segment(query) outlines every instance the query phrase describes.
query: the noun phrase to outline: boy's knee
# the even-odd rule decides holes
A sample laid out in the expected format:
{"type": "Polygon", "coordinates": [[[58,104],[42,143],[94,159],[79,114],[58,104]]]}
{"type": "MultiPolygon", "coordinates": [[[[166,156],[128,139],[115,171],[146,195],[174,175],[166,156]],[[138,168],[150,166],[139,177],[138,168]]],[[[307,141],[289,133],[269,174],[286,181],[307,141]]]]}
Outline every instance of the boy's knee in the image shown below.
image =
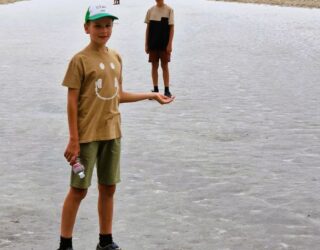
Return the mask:
{"type": "Polygon", "coordinates": [[[162,62],[161,64],[161,68],[164,70],[168,70],[168,63],[166,62],[162,62]]]}
{"type": "Polygon", "coordinates": [[[83,200],[86,196],[87,192],[87,189],[82,189],[71,187],[70,192],[70,193],[74,199],[78,200],[79,201],[83,200]]]}
{"type": "Polygon", "coordinates": [[[104,197],[112,198],[114,196],[116,189],[116,185],[107,185],[99,184],[99,193],[104,197]]]}
{"type": "Polygon", "coordinates": [[[159,65],[159,62],[153,62],[152,65],[153,70],[154,69],[158,69],[159,65]]]}

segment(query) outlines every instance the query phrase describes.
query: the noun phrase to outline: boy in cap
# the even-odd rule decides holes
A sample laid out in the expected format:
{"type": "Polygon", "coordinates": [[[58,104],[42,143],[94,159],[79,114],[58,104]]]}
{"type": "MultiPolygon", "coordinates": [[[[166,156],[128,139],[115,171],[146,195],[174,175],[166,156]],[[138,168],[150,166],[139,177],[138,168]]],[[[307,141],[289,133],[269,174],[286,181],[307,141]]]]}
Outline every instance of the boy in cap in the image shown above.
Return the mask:
{"type": "Polygon", "coordinates": [[[120,171],[119,167],[121,130],[120,125],[120,114],[118,108],[119,103],[134,102],[149,99],[153,99],[162,104],[170,103],[173,99],[157,93],[133,93],[125,92],[122,87],[122,64],[120,54],[105,46],[112,34],[113,22],[117,17],[109,13],[104,3],[89,6],[86,14],[84,27],[85,31],[90,37],[89,45],[73,57],[70,62],[63,83],[68,89],[67,106],[69,129],[69,142],[63,155],[71,165],[75,164],[78,155],[85,168],[85,177],[82,179],[72,172],[71,177],[70,188],[63,205],[61,220],[61,233],[59,250],[72,250],[72,235],[78,209],[82,199],[84,199],[90,186],[93,169],[96,162],[99,194],[98,201],[99,224],[100,230],[99,241],[96,250],[120,250],[119,246],[112,240],[113,197],[116,189],[116,185],[120,180],[120,171]]]}
{"type": "Polygon", "coordinates": [[[169,71],[168,64],[170,61],[170,57],[172,50],[172,44],[174,33],[174,13],[173,9],[164,3],[164,0],[156,0],[156,5],[152,7],[148,10],[146,15],[145,22],[147,24],[145,40],[145,50],[148,55],[149,53],[149,61],[152,65],[152,79],[154,88],[151,92],[159,92],[158,83],[158,77],[159,59],[161,62],[161,66],[163,74],[163,78],[165,89],[164,94],[169,97],[172,96],[169,89],[169,71]]]}

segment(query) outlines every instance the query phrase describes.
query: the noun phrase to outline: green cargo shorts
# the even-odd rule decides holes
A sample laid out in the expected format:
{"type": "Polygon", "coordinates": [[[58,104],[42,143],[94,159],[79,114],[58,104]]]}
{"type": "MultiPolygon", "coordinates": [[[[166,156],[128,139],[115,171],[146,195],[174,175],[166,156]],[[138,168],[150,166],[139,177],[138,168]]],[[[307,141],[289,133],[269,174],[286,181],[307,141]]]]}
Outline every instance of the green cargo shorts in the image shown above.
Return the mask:
{"type": "Polygon", "coordinates": [[[99,184],[109,185],[113,185],[120,182],[120,162],[121,142],[121,138],[116,139],[103,141],[97,141],[86,143],[80,143],[80,159],[85,168],[85,176],[82,180],[77,174],[74,174],[71,170],[71,177],[70,186],[77,188],[83,189],[87,189],[91,184],[92,175],[95,164],[97,169],[97,178],[99,184]]]}

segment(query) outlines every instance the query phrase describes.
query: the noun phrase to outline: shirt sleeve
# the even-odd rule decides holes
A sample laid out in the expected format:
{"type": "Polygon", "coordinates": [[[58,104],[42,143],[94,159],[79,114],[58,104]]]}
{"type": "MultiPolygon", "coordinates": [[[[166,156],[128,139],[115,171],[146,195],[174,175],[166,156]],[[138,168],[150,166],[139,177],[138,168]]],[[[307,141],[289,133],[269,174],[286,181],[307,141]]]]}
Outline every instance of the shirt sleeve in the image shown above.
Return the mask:
{"type": "Polygon", "coordinates": [[[144,22],[148,24],[150,21],[150,10],[148,10],[146,15],[145,20],[144,22]]]}
{"type": "Polygon", "coordinates": [[[74,56],[71,60],[69,64],[68,68],[63,81],[62,85],[71,88],[80,89],[83,78],[84,73],[80,58],[76,56],[74,56]]]}
{"type": "Polygon", "coordinates": [[[174,10],[172,9],[170,10],[169,19],[169,25],[174,25],[174,10]]]}

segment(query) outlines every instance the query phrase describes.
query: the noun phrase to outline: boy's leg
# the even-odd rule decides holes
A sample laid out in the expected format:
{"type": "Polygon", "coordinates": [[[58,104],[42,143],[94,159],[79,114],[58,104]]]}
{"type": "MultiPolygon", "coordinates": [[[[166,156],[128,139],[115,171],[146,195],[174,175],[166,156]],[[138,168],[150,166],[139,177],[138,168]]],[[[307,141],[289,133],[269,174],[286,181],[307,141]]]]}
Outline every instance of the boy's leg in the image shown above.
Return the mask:
{"type": "Polygon", "coordinates": [[[76,217],[78,209],[82,200],[83,199],[84,199],[87,193],[87,189],[82,189],[71,187],[65,199],[62,211],[61,222],[60,241],[60,245],[58,250],[72,250],[72,235],[76,217]]]}
{"type": "Polygon", "coordinates": [[[78,209],[81,202],[85,197],[87,193],[87,189],[80,189],[72,187],[71,186],[69,192],[67,195],[65,199],[62,212],[61,223],[61,236],[65,238],[71,238],[72,236],[73,229],[78,209]]]}
{"type": "Polygon", "coordinates": [[[153,92],[159,92],[158,85],[158,77],[159,59],[160,59],[159,55],[159,51],[152,50],[150,51],[149,52],[149,61],[152,65],[151,73],[153,85],[154,89],[153,92]]]}
{"type": "Polygon", "coordinates": [[[96,249],[99,250],[122,250],[113,240],[112,233],[113,211],[114,204],[113,199],[116,188],[116,185],[110,185],[98,184],[99,192],[98,205],[99,219],[100,231],[99,238],[99,242],[96,249]]]}
{"type": "Polygon", "coordinates": [[[161,51],[160,56],[161,62],[161,66],[163,75],[163,79],[165,88],[164,94],[169,97],[171,97],[171,94],[169,90],[169,65],[168,67],[170,60],[170,53],[168,53],[165,51],[161,51]]]}
{"type": "Polygon", "coordinates": [[[112,140],[100,142],[99,154],[97,164],[98,186],[99,190],[98,205],[99,218],[100,228],[100,234],[112,234],[113,204],[113,198],[116,188],[116,183],[120,182],[120,165],[121,143],[121,138],[112,140]]]}
{"type": "Polygon", "coordinates": [[[159,62],[152,62],[152,78],[154,90],[156,92],[158,92],[158,74],[159,62]]]}
{"type": "Polygon", "coordinates": [[[116,188],[116,185],[107,185],[99,184],[98,186],[99,190],[98,207],[99,218],[100,232],[103,235],[112,234],[112,230],[113,210],[113,199],[116,188]]]}
{"type": "Polygon", "coordinates": [[[101,250],[119,250],[120,248],[113,242],[112,235],[113,210],[114,206],[114,196],[116,188],[116,184],[120,181],[120,165],[121,143],[121,139],[119,138],[114,140],[104,141],[100,143],[97,165],[98,185],[99,191],[98,204],[99,222],[100,228],[99,243],[96,249],[101,250]]]}
{"type": "Polygon", "coordinates": [[[173,96],[172,95],[169,89],[169,72],[168,63],[166,62],[162,62],[161,65],[163,73],[163,78],[165,87],[164,94],[165,96],[169,97],[173,96]]]}
{"type": "Polygon", "coordinates": [[[163,74],[163,78],[164,84],[165,87],[169,87],[169,71],[168,62],[161,62],[161,66],[163,74]]]}
{"type": "Polygon", "coordinates": [[[72,247],[72,235],[77,213],[79,207],[81,202],[85,197],[87,193],[87,190],[91,183],[91,179],[94,166],[98,149],[98,143],[94,142],[88,143],[80,144],[80,156],[81,162],[85,168],[85,177],[82,179],[76,174],[71,171],[70,189],[65,199],[62,211],[61,222],[61,230],[60,249],[62,250],[67,249],[72,247]]]}

